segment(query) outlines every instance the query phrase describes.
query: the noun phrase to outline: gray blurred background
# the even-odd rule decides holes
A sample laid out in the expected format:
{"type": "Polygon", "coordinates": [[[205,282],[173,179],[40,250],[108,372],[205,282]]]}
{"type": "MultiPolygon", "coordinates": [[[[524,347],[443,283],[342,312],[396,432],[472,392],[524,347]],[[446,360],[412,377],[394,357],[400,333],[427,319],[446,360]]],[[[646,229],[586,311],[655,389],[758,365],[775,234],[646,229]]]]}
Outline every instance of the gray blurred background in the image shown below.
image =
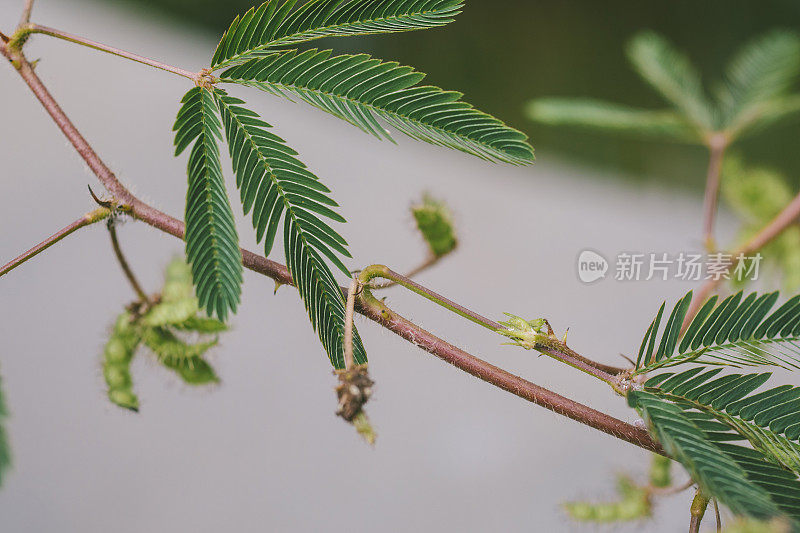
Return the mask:
{"type": "MultiPolygon", "coordinates": [[[[463,374],[371,323],[358,321],[377,386],[368,411],[380,435],[374,450],[362,443],[351,428],[335,417],[334,376],[294,289],[283,287],[274,297],[272,281],[247,272],[242,308],[211,358],[222,378],[221,386],[190,390],[145,357],[138,357],[132,371],[143,409],[135,416],[107,402],[98,359],[114,317],[133,296],[114,260],[105,230],[100,226],[81,231],[0,280],[0,367],[12,417],[8,423],[15,464],[0,493],[1,531],[349,531],[592,531],[567,520],[558,504],[571,499],[613,497],[613,473],[626,470],[643,478],[649,459],[645,452],[523,401],[463,374]]],[[[424,257],[407,207],[426,190],[446,199],[454,210],[461,239],[459,250],[419,280],[487,316],[498,318],[505,312],[549,318],[559,332],[568,327],[575,350],[616,365],[635,350],[661,298],[677,299],[691,285],[660,281],[580,283],[575,272],[576,256],[587,247],[612,257],[620,251],[673,252],[700,250],[700,188],[704,173],[703,150],[612,139],[530,126],[519,111],[527,98],[551,94],[608,97],[628,104],[658,104],[626,67],[621,45],[638,28],[653,27],[676,41],[713,74],[735,45],[766,28],[797,24],[800,14],[795,2],[607,3],[601,13],[594,2],[495,2],[472,0],[455,24],[435,31],[331,43],[412,64],[429,73],[431,82],[464,91],[468,100],[532,134],[538,160],[531,168],[509,168],[400,138],[398,146],[376,140],[322,112],[250,90],[236,91],[268,120],[332,190],[349,222],[342,230],[353,251],[352,269],[379,261],[404,271],[424,257]],[[386,233],[372,230],[377,219],[386,233]]],[[[173,158],[171,126],[187,80],[39,35],[26,49],[40,76],[109,166],[143,199],[176,216],[183,212],[186,158],[173,158]]],[[[93,207],[85,186],[97,182],[10,67],[0,68],[0,262],[9,259],[93,207]]],[[[178,1],[130,3],[77,0],[38,0],[33,20],[194,70],[206,65],[221,30],[249,1],[192,1],[202,16],[180,14],[178,1]]],[[[524,377],[632,422],[634,414],[607,388],[543,357],[500,345],[500,339],[395,288],[385,292],[394,308],[467,350],[524,377]]],[[[129,221],[119,235],[138,275],[151,292],[158,291],[166,263],[183,249],[180,241],[129,221]]],[[[797,177],[796,127],[787,126],[768,137],[758,137],[741,148],[754,163],[765,162],[797,177]]],[[[660,500],[652,521],[616,528],[625,531],[673,531],[686,528],[690,493],[660,500]]],[[[0,28],[10,31],[19,16],[20,0],[0,0],[0,28]]],[[[737,223],[723,211],[719,225],[723,243],[733,234],[737,223]]],[[[239,219],[244,245],[256,249],[248,220],[239,219]]]]}

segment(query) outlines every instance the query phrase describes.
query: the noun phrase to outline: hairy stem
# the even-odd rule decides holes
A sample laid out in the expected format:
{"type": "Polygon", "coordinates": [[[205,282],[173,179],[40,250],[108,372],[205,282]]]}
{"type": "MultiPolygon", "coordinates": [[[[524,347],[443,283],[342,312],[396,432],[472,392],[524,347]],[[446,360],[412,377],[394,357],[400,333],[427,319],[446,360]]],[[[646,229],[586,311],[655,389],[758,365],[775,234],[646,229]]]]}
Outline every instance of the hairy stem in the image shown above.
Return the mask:
{"type": "Polygon", "coordinates": [[[726,136],[721,133],[716,133],[709,138],[708,143],[710,152],[703,209],[703,221],[704,243],[707,250],[713,251],[715,247],[713,232],[717,209],[717,205],[721,174],[722,161],[726,147],[728,143],[726,136]]]}
{"type": "Polygon", "coordinates": [[[492,331],[496,331],[503,328],[500,324],[452,301],[445,297],[415,282],[409,278],[392,270],[384,265],[371,265],[361,271],[358,279],[361,284],[365,285],[375,278],[381,278],[389,280],[400,285],[456,314],[492,331]]]}
{"type": "MultiPolygon", "coordinates": [[[[431,253],[428,258],[405,274],[405,277],[410,279],[438,263],[442,256],[437,256],[431,253]]],[[[376,283],[374,282],[370,284],[370,290],[378,290],[391,287],[397,284],[397,282],[389,280],[382,283],[376,283]]]]}
{"type": "Polygon", "coordinates": [[[1,277],[28,260],[55,244],[80,228],[93,224],[106,218],[112,213],[109,209],[101,207],[85,214],[85,215],[65,227],[17,257],[0,267],[0,277],[1,277]]]}
{"type": "Polygon", "coordinates": [[[56,29],[36,24],[26,24],[21,27],[21,31],[30,34],[36,33],[50,36],[123,58],[182,76],[196,82],[200,79],[201,73],[196,73],[133,53],[100,43],[56,29]]]}
{"type": "Polygon", "coordinates": [[[486,382],[542,407],[625,441],[665,456],[664,450],[654,441],[645,430],[624,422],[523,379],[474,356],[447,342],[415,324],[389,308],[365,289],[357,302],[357,310],[365,316],[377,322],[396,334],[444,361],[486,382]]]}
{"type": "MultiPolygon", "coordinates": [[[[372,265],[361,271],[358,279],[364,287],[372,280],[376,278],[388,279],[437,304],[452,312],[494,332],[504,329],[500,324],[450,300],[445,297],[382,265],[372,265]]],[[[625,370],[593,361],[578,354],[561,342],[554,341],[541,345],[540,351],[604,381],[612,385],[614,375],[621,374],[625,370]]]]}
{"type": "MultiPolygon", "coordinates": [[[[373,298],[368,304],[364,303],[358,307],[360,313],[434,355],[488,383],[569,418],[647,450],[664,455],[662,447],[644,430],[557,394],[496,367],[449,344],[397,314],[389,311],[378,301],[373,298]]],[[[0,44],[0,53],[10,59],[20,75],[85,162],[117,202],[126,206],[132,216],[164,232],[179,238],[184,238],[185,228],[182,222],[141,201],[128,190],[98,156],[51,95],[20,51],[11,50],[4,44],[0,44]]],[[[243,264],[246,268],[265,275],[282,284],[293,285],[292,277],[285,266],[249,251],[242,250],[243,264]]]]}
{"type": "Polygon", "coordinates": [[[126,278],[142,303],[148,305],[150,301],[147,295],[138,281],[128,263],[121,249],[118,238],[115,224],[112,218],[107,225],[108,230],[110,237],[114,254],[120,265],[126,278]]]}

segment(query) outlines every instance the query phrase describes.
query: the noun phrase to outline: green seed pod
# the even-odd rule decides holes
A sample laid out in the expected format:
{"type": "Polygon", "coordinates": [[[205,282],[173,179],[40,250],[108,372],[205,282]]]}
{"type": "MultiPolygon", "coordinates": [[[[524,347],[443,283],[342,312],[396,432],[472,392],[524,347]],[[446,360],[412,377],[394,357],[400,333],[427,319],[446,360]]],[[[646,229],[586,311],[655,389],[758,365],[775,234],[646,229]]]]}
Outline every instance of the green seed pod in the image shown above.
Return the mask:
{"type": "Polygon", "coordinates": [[[128,388],[132,385],[130,373],[126,370],[124,366],[113,364],[108,364],[103,367],[103,372],[105,380],[110,389],[119,389],[128,388]]]}
{"type": "Polygon", "coordinates": [[[104,350],[106,362],[112,364],[124,364],[128,362],[132,355],[126,344],[121,339],[112,336],[107,343],[104,350]]]}
{"type": "Polygon", "coordinates": [[[563,505],[568,514],[574,519],[580,521],[595,521],[596,514],[594,505],[583,502],[570,502],[563,505]]]}
{"type": "Polygon", "coordinates": [[[663,456],[654,454],[652,458],[651,466],[649,474],[650,484],[654,487],[660,488],[667,487],[672,484],[670,471],[672,461],[668,458],[663,456]]]}
{"type": "Polygon", "coordinates": [[[186,343],[169,330],[165,328],[147,328],[142,331],[144,344],[158,357],[160,363],[177,373],[189,385],[202,385],[220,381],[213,369],[202,357],[207,350],[217,344],[217,340],[192,344],[186,343]]]}
{"type": "Polygon", "coordinates": [[[142,329],[142,339],[145,345],[158,357],[159,361],[165,364],[176,365],[184,361],[195,359],[203,355],[208,349],[217,344],[217,339],[211,341],[194,344],[189,344],[180,339],[168,329],[159,327],[153,327],[142,329]]]}
{"type": "Polygon", "coordinates": [[[200,357],[189,360],[186,360],[170,363],[163,361],[164,366],[176,372],[181,379],[186,383],[190,385],[204,385],[218,383],[219,379],[216,373],[209,363],[200,357]]]}
{"type": "Polygon", "coordinates": [[[162,301],[151,308],[140,320],[140,324],[146,326],[163,326],[179,324],[183,323],[195,316],[199,310],[198,300],[193,297],[176,301],[162,301]]]}
{"type": "Polygon", "coordinates": [[[110,401],[120,407],[134,411],[138,411],[139,405],[137,396],[129,389],[109,389],[108,394],[110,401]]]}
{"type": "Polygon", "coordinates": [[[185,331],[193,331],[198,333],[213,334],[222,332],[227,330],[228,328],[226,324],[214,318],[198,316],[194,316],[178,324],[174,324],[174,328],[185,331]]]}
{"type": "Polygon", "coordinates": [[[104,348],[103,367],[103,373],[108,389],[108,396],[111,402],[121,407],[132,410],[138,410],[138,400],[132,389],[132,380],[130,374],[130,364],[140,341],[139,333],[132,321],[131,315],[126,311],[118,317],[111,335],[104,348]]]}
{"type": "Polygon", "coordinates": [[[421,203],[414,205],[411,209],[418,228],[429,247],[431,253],[436,257],[441,257],[451,252],[457,245],[457,241],[450,211],[446,204],[436,200],[426,194],[423,198],[421,203]]]}
{"type": "Polygon", "coordinates": [[[161,295],[162,301],[169,302],[175,302],[195,298],[190,267],[185,262],[182,258],[176,258],[167,266],[164,287],[161,295]]]}

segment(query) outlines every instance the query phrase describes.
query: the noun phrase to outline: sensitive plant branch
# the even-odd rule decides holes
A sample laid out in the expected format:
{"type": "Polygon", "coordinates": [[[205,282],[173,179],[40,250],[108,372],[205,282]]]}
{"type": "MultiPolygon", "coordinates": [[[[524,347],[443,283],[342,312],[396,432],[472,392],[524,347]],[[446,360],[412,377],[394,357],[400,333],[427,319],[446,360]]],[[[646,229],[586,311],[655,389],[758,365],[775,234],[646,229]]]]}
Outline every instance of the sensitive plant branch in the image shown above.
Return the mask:
{"type": "Polygon", "coordinates": [[[717,211],[717,206],[721,177],[722,162],[725,150],[729,142],[725,134],[721,133],[714,133],[708,138],[709,158],[703,209],[703,221],[704,245],[709,252],[715,250],[715,242],[713,234],[714,224],[717,211]]]}
{"type": "Polygon", "coordinates": [[[19,24],[21,26],[29,22],[31,17],[32,7],[33,9],[34,0],[25,0],[19,24]]]}
{"type": "MultiPolygon", "coordinates": [[[[360,284],[369,290],[371,279],[382,278],[402,286],[423,297],[468,320],[492,331],[497,332],[505,329],[502,325],[471,310],[417,283],[408,277],[398,273],[383,265],[373,265],[362,270],[358,278],[360,284]]],[[[623,374],[626,370],[594,361],[580,355],[567,347],[565,342],[547,337],[539,340],[536,349],[610,384],[616,384],[615,376],[623,374]]]]}
{"type": "MultiPolygon", "coordinates": [[[[646,430],[627,423],[553,392],[496,367],[446,342],[389,309],[374,297],[367,300],[362,298],[356,308],[360,313],[441,359],[497,387],[545,408],[650,451],[665,454],[660,445],[652,439],[646,430]]],[[[0,53],[7,57],[48,113],[92,171],[120,205],[125,205],[130,215],[166,233],[182,239],[186,230],[182,222],[146,204],[133,195],[104,163],[73,124],[40,80],[20,50],[0,44],[0,53]]],[[[266,275],[281,284],[293,285],[292,277],[285,266],[246,250],[242,250],[243,265],[250,270],[266,275]]]]}
{"type": "Polygon", "coordinates": [[[32,23],[28,23],[20,26],[10,40],[9,44],[12,48],[20,45],[32,34],[43,34],[77,44],[146,65],[182,76],[198,83],[208,74],[204,71],[193,72],[130,52],[56,29],[32,23]]]}
{"type": "MultiPolygon", "coordinates": [[[[727,265],[726,273],[734,266],[733,259],[750,255],[758,251],[768,244],[788,228],[797,223],[800,216],[800,192],[793,200],[760,231],[740,247],[730,254],[730,259],[727,265]]],[[[685,331],[704,303],[724,280],[724,276],[720,276],[707,280],[694,294],[683,324],[681,334],[685,331]]]]}
{"type": "Polygon", "coordinates": [[[0,277],[6,274],[12,270],[55,244],[80,228],[88,226],[100,221],[110,216],[112,212],[110,209],[102,207],[89,212],[33,247],[7,263],[0,268],[0,277]]]}
{"type": "Polygon", "coordinates": [[[141,303],[149,307],[150,300],[135,276],[121,249],[116,230],[114,218],[107,223],[108,230],[110,237],[113,251],[117,260],[121,267],[126,278],[137,295],[141,303]]]}

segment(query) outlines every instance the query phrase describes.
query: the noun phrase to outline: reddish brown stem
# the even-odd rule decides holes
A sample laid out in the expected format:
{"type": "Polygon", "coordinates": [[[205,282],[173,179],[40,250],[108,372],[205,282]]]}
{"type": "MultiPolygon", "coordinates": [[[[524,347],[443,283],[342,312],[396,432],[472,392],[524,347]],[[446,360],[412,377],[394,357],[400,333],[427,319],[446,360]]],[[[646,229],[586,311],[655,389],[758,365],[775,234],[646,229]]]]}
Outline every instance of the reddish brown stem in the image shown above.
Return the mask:
{"type": "Polygon", "coordinates": [[[704,235],[704,242],[707,250],[711,251],[715,248],[713,235],[714,223],[717,211],[717,205],[721,173],[721,169],[724,152],[728,142],[726,136],[721,132],[710,137],[708,142],[710,153],[705,192],[703,211],[704,223],[703,227],[704,235]]]}
{"type": "Polygon", "coordinates": [[[110,211],[104,208],[100,208],[88,213],[60,230],[43,241],[7,263],[0,268],[0,277],[4,275],[18,266],[55,244],[75,231],[81,228],[99,221],[109,216],[110,211]]]}
{"type": "Polygon", "coordinates": [[[29,22],[31,17],[32,7],[33,9],[34,0],[25,0],[21,17],[19,23],[19,27],[29,22]]]}
{"type": "Polygon", "coordinates": [[[114,47],[56,29],[36,24],[27,24],[23,27],[30,33],[38,33],[61,39],[70,42],[130,60],[185,77],[196,82],[199,80],[200,74],[177,67],[149,58],[114,47]]]}
{"type": "Polygon", "coordinates": [[[363,296],[357,300],[357,310],[365,316],[377,322],[396,334],[446,362],[486,382],[538,405],[645,449],[664,455],[664,451],[649,435],[646,431],[546,389],[488,363],[458,348],[416,325],[387,307],[365,291],[363,296]]]}
{"type": "MultiPolygon", "coordinates": [[[[397,314],[387,310],[376,300],[367,304],[362,301],[358,311],[409,341],[422,346],[425,350],[484,381],[555,412],[648,450],[663,454],[663,450],[644,430],[545,389],[496,367],[449,344],[397,314]]],[[[9,51],[4,45],[0,45],[0,52],[12,61],[23,79],[92,171],[120,205],[124,205],[127,211],[134,217],[162,231],[183,239],[185,228],[182,222],[142,202],[126,189],[94,151],[50,94],[21,52],[9,51]]],[[[265,275],[282,284],[293,284],[290,273],[285,266],[243,249],[243,263],[246,268],[265,275]]]]}
{"type": "MultiPolygon", "coordinates": [[[[739,255],[747,256],[757,252],[776,238],[791,225],[797,222],[800,217],[800,193],[772,220],[772,221],[742,246],[730,254],[731,258],[735,260],[739,255]]],[[[717,279],[709,279],[695,292],[683,324],[682,333],[687,328],[700,309],[703,304],[723,281],[725,277],[721,276],[717,279]]],[[[728,270],[735,264],[731,261],[728,265],[728,270]]]]}

